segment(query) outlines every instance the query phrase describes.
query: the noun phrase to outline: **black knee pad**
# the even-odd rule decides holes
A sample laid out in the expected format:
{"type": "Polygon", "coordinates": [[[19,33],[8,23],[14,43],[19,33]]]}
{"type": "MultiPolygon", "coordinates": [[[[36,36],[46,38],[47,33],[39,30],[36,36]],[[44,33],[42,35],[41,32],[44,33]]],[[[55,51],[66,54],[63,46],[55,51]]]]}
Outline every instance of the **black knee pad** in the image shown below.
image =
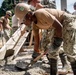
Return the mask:
{"type": "Polygon", "coordinates": [[[61,46],[63,39],[58,37],[54,37],[53,48],[55,49],[61,46]]]}

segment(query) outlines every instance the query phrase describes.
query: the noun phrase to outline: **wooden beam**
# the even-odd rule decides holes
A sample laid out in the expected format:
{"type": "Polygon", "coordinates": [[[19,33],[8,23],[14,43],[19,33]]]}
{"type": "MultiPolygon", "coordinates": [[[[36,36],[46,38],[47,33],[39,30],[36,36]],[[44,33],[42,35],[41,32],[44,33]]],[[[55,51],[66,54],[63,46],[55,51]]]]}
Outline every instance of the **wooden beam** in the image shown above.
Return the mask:
{"type": "Polygon", "coordinates": [[[13,49],[14,51],[13,58],[17,55],[20,50],[25,42],[27,37],[29,33],[30,32],[25,32],[25,33],[20,39],[16,45],[13,49]]]}
{"type": "Polygon", "coordinates": [[[33,30],[31,33],[30,43],[29,41],[29,48],[32,44],[33,40],[33,30]]]}

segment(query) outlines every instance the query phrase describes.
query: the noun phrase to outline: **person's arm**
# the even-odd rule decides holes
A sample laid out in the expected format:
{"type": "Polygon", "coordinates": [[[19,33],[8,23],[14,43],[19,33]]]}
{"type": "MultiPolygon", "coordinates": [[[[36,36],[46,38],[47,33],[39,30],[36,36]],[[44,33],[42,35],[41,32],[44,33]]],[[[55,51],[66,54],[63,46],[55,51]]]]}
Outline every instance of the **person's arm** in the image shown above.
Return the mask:
{"type": "Polygon", "coordinates": [[[2,32],[3,28],[2,24],[3,22],[3,17],[1,17],[0,22],[0,29],[2,32]]]}
{"type": "Polygon", "coordinates": [[[39,53],[39,40],[40,42],[39,37],[39,29],[33,29],[34,37],[34,51],[35,51],[39,53]]]}
{"type": "Polygon", "coordinates": [[[8,23],[6,26],[7,29],[12,29],[10,25],[8,23]]]}
{"type": "Polygon", "coordinates": [[[6,25],[7,30],[8,29],[12,29],[10,25],[10,21],[9,19],[7,24],[6,25]]]}
{"type": "Polygon", "coordinates": [[[2,25],[2,21],[0,19],[0,25],[2,25]]]}
{"type": "Polygon", "coordinates": [[[53,27],[55,27],[55,36],[58,37],[62,37],[62,30],[63,26],[55,17],[54,20],[53,27]]]}

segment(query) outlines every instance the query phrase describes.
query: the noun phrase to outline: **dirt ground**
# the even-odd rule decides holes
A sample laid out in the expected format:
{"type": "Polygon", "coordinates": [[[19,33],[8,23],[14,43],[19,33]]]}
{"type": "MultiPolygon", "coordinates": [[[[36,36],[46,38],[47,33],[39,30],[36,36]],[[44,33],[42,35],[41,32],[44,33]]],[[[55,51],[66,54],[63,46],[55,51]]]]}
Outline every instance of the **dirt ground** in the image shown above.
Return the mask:
{"type": "Polygon", "coordinates": [[[43,61],[39,60],[37,63],[32,66],[26,71],[21,71],[16,68],[15,65],[18,61],[23,61],[29,63],[30,63],[31,57],[33,50],[34,49],[26,49],[25,52],[22,52],[18,54],[14,60],[11,60],[11,57],[8,57],[7,59],[0,61],[0,75],[49,75],[49,66],[50,65],[46,64],[48,62],[47,59],[45,55],[45,57],[46,59],[44,60],[46,63],[43,63],[43,61]]]}
{"type": "MultiPolygon", "coordinates": [[[[25,52],[22,52],[18,54],[14,60],[11,60],[11,57],[6,58],[8,59],[2,60],[0,62],[0,75],[51,75],[49,74],[50,70],[50,64],[49,66],[48,61],[45,55],[44,57],[43,55],[42,59],[44,60],[38,60],[37,63],[36,63],[30,67],[29,67],[27,71],[22,71],[16,68],[15,66],[17,62],[22,61],[29,63],[30,63],[30,61],[32,57],[31,56],[33,52],[33,48],[27,49],[29,48],[25,48],[25,52]]],[[[62,68],[60,60],[58,62],[58,66],[59,64],[58,70],[62,68]]],[[[72,73],[68,73],[67,75],[74,75],[72,73]]],[[[25,66],[25,65],[24,64],[24,66],[25,66]]]]}

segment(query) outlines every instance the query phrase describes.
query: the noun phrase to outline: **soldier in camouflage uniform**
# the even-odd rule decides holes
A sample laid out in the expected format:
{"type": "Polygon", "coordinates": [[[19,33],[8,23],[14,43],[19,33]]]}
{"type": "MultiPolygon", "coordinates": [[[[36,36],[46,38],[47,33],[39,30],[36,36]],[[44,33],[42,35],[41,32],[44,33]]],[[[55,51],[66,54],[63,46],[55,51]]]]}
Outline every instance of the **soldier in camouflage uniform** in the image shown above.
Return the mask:
{"type": "Polygon", "coordinates": [[[33,25],[34,39],[34,43],[35,41],[34,45],[34,49],[36,52],[39,48],[39,42],[40,44],[39,35],[39,29],[44,29],[49,32],[47,34],[46,36],[50,35],[48,36],[50,37],[47,37],[48,42],[47,45],[46,49],[48,50],[48,56],[51,62],[50,63],[50,68],[51,66],[50,70],[50,72],[51,70],[50,75],[56,75],[57,73],[57,60],[58,52],[61,46],[63,40],[63,48],[67,56],[69,61],[71,64],[74,75],[76,75],[76,46],[75,48],[76,44],[76,16],[74,15],[69,14],[63,11],[55,9],[44,8],[37,10],[36,11],[32,13],[31,11],[25,14],[24,20],[24,24],[27,25],[31,25],[32,21],[33,23],[32,27],[33,25]],[[51,30],[52,27],[54,30],[54,36],[53,36],[51,41],[51,34],[50,36],[51,30]]]}
{"type": "MultiPolygon", "coordinates": [[[[55,8],[56,10],[56,5],[54,1],[48,0],[41,0],[41,3],[39,4],[42,4],[40,8],[39,7],[38,3],[40,2],[38,2],[36,6],[34,5],[33,4],[33,0],[28,0],[29,4],[30,4],[36,7],[35,9],[39,9],[44,7],[45,8],[55,8]]],[[[61,73],[65,72],[66,73],[70,71],[70,69],[69,65],[67,61],[66,54],[65,54],[63,49],[61,48],[59,52],[59,55],[62,63],[63,69],[64,71],[61,73]]],[[[41,31],[43,32],[42,35],[40,47],[40,50],[47,50],[47,48],[46,48],[48,44],[48,41],[49,37],[47,40],[47,36],[48,38],[49,36],[50,35],[46,36],[48,33],[48,31],[44,30],[41,31]]],[[[50,29],[50,34],[51,36],[50,36],[52,40],[52,37],[53,37],[51,33],[54,33],[54,29],[50,29]]],[[[38,55],[35,51],[33,54],[33,57],[36,57],[38,55]],[[37,54],[37,55],[36,56],[36,54],[37,54]]],[[[34,4],[36,4],[35,2],[34,4]]],[[[34,8],[34,7],[33,6],[33,8],[34,8]]],[[[51,42],[51,41],[50,40],[50,42],[51,42]]]]}

